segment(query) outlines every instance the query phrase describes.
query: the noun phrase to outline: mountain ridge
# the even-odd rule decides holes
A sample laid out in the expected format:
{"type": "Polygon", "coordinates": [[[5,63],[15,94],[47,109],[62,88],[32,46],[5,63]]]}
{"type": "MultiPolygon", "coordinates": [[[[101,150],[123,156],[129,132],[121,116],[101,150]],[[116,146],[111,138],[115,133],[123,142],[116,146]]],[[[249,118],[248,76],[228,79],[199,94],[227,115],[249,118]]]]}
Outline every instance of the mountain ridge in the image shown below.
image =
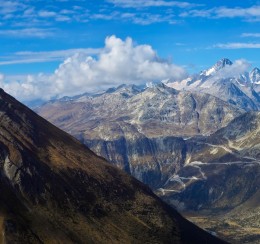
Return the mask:
{"type": "Polygon", "coordinates": [[[47,105],[38,110],[40,114],[76,137],[99,155],[101,155],[120,168],[136,177],[153,188],[158,187],[163,183],[164,179],[168,177],[184,163],[178,159],[182,158],[182,153],[180,147],[184,142],[181,136],[189,137],[194,135],[209,134],[221,127],[225,125],[236,116],[243,112],[217,98],[204,94],[178,91],[169,87],[164,84],[160,84],[147,88],[141,92],[136,94],[132,94],[131,89],[126,97],[127,88],[118,89],[112,93],[102,95],[98,97],[92,98],[83,97],[84,101],[81,98],[64,103],[58,101],[47,105]]]}

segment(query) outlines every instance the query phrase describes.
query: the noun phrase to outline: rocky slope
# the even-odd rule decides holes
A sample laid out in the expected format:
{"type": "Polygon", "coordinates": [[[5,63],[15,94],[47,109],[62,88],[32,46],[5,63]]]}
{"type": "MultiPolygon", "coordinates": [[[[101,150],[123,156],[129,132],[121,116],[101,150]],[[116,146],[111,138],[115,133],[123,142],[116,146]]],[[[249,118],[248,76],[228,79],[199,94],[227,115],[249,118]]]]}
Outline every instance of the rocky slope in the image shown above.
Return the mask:
{"type": "Polygon", "coordinates": [[[146,243],[221,243],[221,241],[204,232],[185,220],[176,212],[154,195],[148,187],[109,164],[75,139],[40,117],[0,89],[0,192],[0,209],[1,243],[146,243]]]}
{"type": "Polygon", "coordinates": [[[189,209],[205,209],[210,208],[223,209],[232,208],[238,206],[257,193],[260,184],[259,180],[260,168],[260,112],[249,112],[238,117],[231,122],[228,126],[221,129],[215,133],[208,137],[192,138],[186,141],[185,140],[186,148],[184,167],[177,174],[173,175],[165,185],[169,189],[179,190],[177,192],[167,193],[167,195],[175,195],[186,202],[189,204],[189,209]],[[197,195],[192,196],[192,192],[197,195]],[[188,199],[184,200],[188,196],[189,202],[188,199]]]}
{"type": "Polygon", "coordinates": [[[126,134],[128,130],[133,134],[138,133],[150,138],[161,136],[191,136],[203,134],[209,134],[226,125],[235,117],[242,113],[240,109],[208,94],[194,93],[185,91],[181,92],[168,87],[162,83],[145,89],[141,90],[134,86],[121,86],[117,88],[96,96],[84,95],[74,98],[57,100],[46,104],[35,110],[41,115],[65,130],[78,137],[84,137],[88,139],[103,139],[112,140],[117,139],[126,134]],[[91,127],[91,131],[86,130],[91,127]],[[128,129],[123,128],[124,126],[128,129]]]}
{"type": "Polygon", "coordinates": [[[167,85],[178,90],[183,90],[201,92],[212,95],[241,108],[246,111],[259,110],[260,108],[260,72],[258,68],[254,68],[250,73],[246,72],[239,75],[237,74],[233,74],[236,68],[232,69],[233,63],[228,59],[222,59],[209,69],[204,71],[199,74],[194,75],[184,80],[175,82],[168,82],[167,85]]]}
{"type": "Polygon", "coordinates": [[[37,112],[44,117],[61,128],[78,138],[99,155],[104,157],[119,167],[155,189],[162,186],[172,174],[180,169],[184,162],[183,157],[185,141],[177,136],[183,135],[187,137],[192,135],[209,134],[224,126],[235,117],[241,114],[241,110],[219,99],[207,94],[203,94],[187,92],[180,92],[161,84],[142,90],[134,86],[122,86],[117,89],[110,90],[103,94],[93,97],[84,95],[76,98],[56,101],[49,103],[39,108],[37,112]]]}
{"type": "Polygon", "coordinates": [[[259,243],[260,237],[260,129],[260,112],[250,112],[236,118],[226,127],[220,130],[208,137],[194,138],[186,141],[186,153],[184,167],[176,173],[175,172],[162,188],[157,191],[157,194],[173,205],[183,211],[190,210],[198,211],[202,214],[212,216],[202,223],[198,218],[190,218],[205,229],[207,225],[222,236],[235,243],[259,243]]]}

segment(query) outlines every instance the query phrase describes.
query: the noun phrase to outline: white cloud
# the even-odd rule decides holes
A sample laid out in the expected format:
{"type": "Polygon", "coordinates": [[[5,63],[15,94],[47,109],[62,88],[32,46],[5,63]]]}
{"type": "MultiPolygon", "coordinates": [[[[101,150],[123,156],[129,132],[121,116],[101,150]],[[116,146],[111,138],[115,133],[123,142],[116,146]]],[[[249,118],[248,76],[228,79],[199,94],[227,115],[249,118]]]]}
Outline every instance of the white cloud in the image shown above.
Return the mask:
{"type": "Polygon", "coordinates": [[[210,18],[212,15],[213,10],[211,9],[202,10],[200,9],[192,9],[194,10],[187,11],[180,13],[179,17],[195,17],[210,18]]]}
{"type": "Polygon", "coordinates": [[[41,10],[43,11],[39,11],[38,15],[41,17],[45,18],[54,17],[58,14],[57,13],[52,11],[51,11],[41,10]]]}
{"type": "MultiPolygon", "coordinates": [[[[0,5],[0,18],[5,21],[2,23],[10,29],[14,26],[20,26],[25,28],[29,26],[40,29],[44,26],[54,26],[55,22],[85,22],[89,17],[88,10],[85,5],[87,4],[82,1],[75,1],[83,6],[79,8],[74,8],[72,5],[72,9],[63,9],[63,5],[57,0],[53,1],[48,1],[50,4],[46,4],[38,3],[42,0],[33,1],[25,0],[24,1],[18,0],[14,0],[10,1],[2,1],[0,5]]],[[[37,37],[37,35],[34,36],[37,37]]]]}
{"type": "Polygon", "coordinates": [[[237,17],[250,18],[260,17],[260,6],[252,6],[248,8],[233,8],[221,7],[216,9],[215,13],[216,17],[221,18],[225,17],[226,18],[233,18],[237,17]]]}
{"type": "Polygon", "coordinates": [[[236,60],[232,65],[228,65],[223,68],[216,73],[214,77],[215,78],[219,79],[223,79],[233,77],[238,77],[242,74],[244,73],[250,68],[251,64],[245,60],[243,59],[238,59],[240,60],[236,60]]]}
{"type": "Polygon", "coordinates": [[[180,1],[174,1],[156,0],[137,0],[139,1],[133,0],[106,0],[111,3],[112,3],[117,6],[125,8],[135,8],[154,7],[172,7],[187,8],[191,7],[198,6],[198,4],[193,4],[188,2],[180,1]]]}
{"type": "Polygon", "coordinates": [[[49,99],[51,95],[47,92],[51,92],[51,94],[55,94],[50,90],[54,88],[50,78],[50,76],[42,74],[34,75],[8,76],[4,76],[0,73],[0,87],[6,91],[4,92],[6,92],[18,99],[24,101],[30,101],[36,99],[49,99]]]}
{"type": "Polygon", "coordinates": [[[0,8],[0,14],[4,14],[2,15],[13,13],[19,10],[22,10],[26,8],[27,6],[24,4],[18,1],[1,1],[0,8]]]}
{"type": "Polygon", "coordinates": [[[133,16],[128,18],[127,16],[122,16],[122,18],[129,20],[136,24],[143,25],[149,25],[155,23],[157,23],[166,22],[170,24],[174,24],[178,23],[178,21],[174,19],[174,15],[169,14],[169,15],[152,14],[146,13],[142,13],[144,14],[133,16]]]}
{"type": "Polygon", "coordinates": [[[64,59],[69,57],[76,53],[82,53],[86,55],[95,55],[99,53],[100,53],[101,49],[85,48],[86,49],[83,48],[79,49],[75,49],[61,50],[49,51],[35,52],[29,51],[17,52],[12,55],[6,57],[2,57],[0,60],[0,65],[23,64],[26,63],[39,63],[44,62],[59,61],[63,61],[64,59]]]}
{"type": "Polygon", "coordinates": [[[145,12],[139,13],[133,13],[125,12],[127,13],[122,13],[115,11],[114,12],[107,14],[94,14],[89,18],[94,19],[110,20],[125,21],[132,22],[132,23],[140,25],[148,25],[156,23],[160,23],[164,22],[170,24],[174,24],[178,23],[178,22],[173,14],[154,14],[145,12]]]}
{"type": "Polygon", "coordinates": [[[260,43],[222,43],[214,45],[215,48],[228,49],[256,49],[260,48],[260,43]]]}
{"type": "Polygon", "coordinates": [[[257,5],[246,8],[236,7],[232,8],[224,7],[218,7],[207,9],[194,9],[184,12],[179,15],[181,17],[197,17],[214,19],[227,18],[241,18],[247,21],[257,22],[260,21],[260,6],[257,5]]]}
{"type": "Polygon", "coordinates": [[[0,35],[3,36],[9,36],[23,38],[31,37],[44,38],[49,36],[53,36],[55,32],[55,30],[50,28],[46,29],[40,28],[23,28],[21,29],[14,29],[4,30],[0,30],[0,35]]]}
{"type": "Polygon", "coordinates": [[[61,15],[57,15],[59,16],[56,16],[55,20],[58,22],[70,22],[71,20],[71,18],[67,16],[61,15]]]}
{"type": "Polygon", "coordinates": [[[44,26],[53,26],[58,23],[62,22],[77,23],[83,23],[99,19],[107,21],[115,20],[120,21],[131,22],[140,25],[146,25],[163,22],[171,24],[175,24],[181,22],[177,17],[178,13],[184,9],[190,9],[199,7],[204,5],[191,3],[184,1],[154,0],[109,0],[99,2],[96,3],[97,8],[90,11],[89,7],[91,4],[87,1],[76,1],[77,4],[73,6],[69,9],[65,8],[63,10],[64,5],[60,4],[61,1],[70,1],[66,0],[57,1],[57,0],[50,1],[50,4],[39,4],[39,2],[43,0],[37,0],[38,4],[35,4],[35,1],[23,0],[25,1],[14,0],[10,1],[4,1],[0,9],[0,16],[6,26],[12,27],[13,26],[20,26],[24,28],[30,26],[36,28],[41,28],[44,26]],[[163,8],[163,10],[156,13],[151,8],[163,8]],[[127,8],[127,13],[124,12],[127,8]]]}
{"type": "Polygon", "coordinates": [[[260,37],[260,33],[242,33],[241,37],[260,37]]]}
{"type": "Polygon", "coordinates": [[[51,76],[42,74],[35,76],[28,76],[18,79],[5,78],[5,82],[2,87],[9,93],[21,100],[26,101],[40,98],[45,99],[49,99],[54,96],[74,95],[88,91],[97,90],[119,85],[123,83],[133,84],[140,84],[149,81],[158,81],[166,79],[181,79],[185,77],[186,73],[182,67],[175,65],[159,58],[151,46],[147,45],[134,45],[133,40],[129,38],[122,40],[114,36],[106,37],[105,46],[96,58],[92,57],[85,53],[78,53],[66,59],[51,76]]]}
{"type": "Polygon", "coordinates": [[[141,12],[135,13],[125,12],[121,13],[117,11],[113,11],[113,12],[107,13],[91,14],[90,19],[114,20],[121,21],[127,21],[140,25],[149,25],[155,23],[160,23],[165,22],[170,24],[174,24],[178,23],[178,22],[173,14],[154,14],[145,12],[141,12]]]}

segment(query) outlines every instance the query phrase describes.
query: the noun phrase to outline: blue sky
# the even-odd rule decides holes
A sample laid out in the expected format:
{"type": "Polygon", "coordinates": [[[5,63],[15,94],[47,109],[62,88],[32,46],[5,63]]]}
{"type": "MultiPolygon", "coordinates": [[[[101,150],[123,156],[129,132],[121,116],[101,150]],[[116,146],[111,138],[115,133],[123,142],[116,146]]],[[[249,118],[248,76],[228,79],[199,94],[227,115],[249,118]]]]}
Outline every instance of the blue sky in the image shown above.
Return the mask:
{"type": "MultiPolygon", "coordinates": [[[[105,62],[114,64],[114,59],[121,59],[115,53],[122,55],[130,48],[131,54],[138,58],[139,66],[129,64],[129,67],[134,67],[127,74],[125,79],[130,82],[139,82],[146,79],[152,80],[152,76],[147,74],[149,67],[143,68],[147,62],[159,72],[153,72],[155,79],[168,78],[164,73],[168,72],[172,74],[171,78],[178,78],[185,73],[195,73],[212,65],[221,58],[227,57],[232,60],[245,59],[254,67],[260,65],[260,1],[208,1],[204,0],[188,1],[152,0],[54,0],[22,0],[9,0],[1,3],[0,10],[0,32],[1,38],[0,53],[0,80],[3,87],[12,94],[23,100],[39,98],[43,87],[55,82],[51,95],[43,99],[48,99],[52,96],[71,95],[91,84],[92,89],[101,87],[105,84],[109,86],[114,84],[111,80],[118,80],[115,84],[123,82],[124,76],[115,69],[113,73],[109,73],[112,68],[105,67],[105,62]],[[82,69],[91,69],[92,75],[85,79],[90,82],[77,82],[85,77],[75,77],[75,73],[81,73],[82,69]],[[85,67],[84,62],[90,55],[97,64],[90,63],[85,67]],[[64,77],[75,79],[72,90],[68,81],[63,81],[64,77]],[[141,67],[143,76],[130,73],[141,67]],[[97,82],[100,77],[108,75],[111,79],[97,82]],[[80,71],[74,70],[75,65],[84,66],[80,71]],[[98,61],[104,54],[104,48],[106,55],[103,62],[98,61]],[[24,95],[18,96],[20,88],[24,89],[24,95]],[[115,58],[106,62],[106,58],[111,57],[115,58]],[[120,46],[124,45],[124,49],[115,49],[120,46]],[[137,54],[141,49],[141,59],[137,54]],[[126,37],[131,38],[127,45],[126,37]],[[173,75],[178,71],[180,75],[173,75]],[[34,87],[40,83],[41,87],[34,87]],[[75,57],[68,61],[69,57],[75,57]],[[56,78],[52,76],[56,73],[56,78]]],[[[123,64],[136,61],[130,58],[123,64]]],[[[82,72],[83,76],[90,73],[82,72]]]]}

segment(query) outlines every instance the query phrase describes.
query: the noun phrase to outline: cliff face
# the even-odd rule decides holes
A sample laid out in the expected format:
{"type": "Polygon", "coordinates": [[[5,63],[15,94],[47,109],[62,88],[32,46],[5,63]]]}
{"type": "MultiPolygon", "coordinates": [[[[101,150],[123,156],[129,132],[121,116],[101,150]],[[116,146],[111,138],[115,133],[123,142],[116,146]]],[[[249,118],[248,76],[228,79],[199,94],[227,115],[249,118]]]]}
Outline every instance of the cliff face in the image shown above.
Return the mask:
{"type": "Polygon", "coordinates": [[[151,190],[140,182],[107,163],[104,159],[97,156],[85,146],[75,139],[40,117],[1,90],[0,95],[0,197],[0,204],[1,238],[3,243],[141,243],[145,242],[154,243],[206,243],[204,242],[219,243],[220,241],[186,221],[176,212],[154,195],[151,190]]]}
{"type": "Polygon", "coordinates": [[[192,138],[186,141],[186,158],[183,167],[174,175],[169,180],[164,186],[169,189],[178,189],[179,193],[168,193],[177,196],[186,203],[188,208],[198,209],[205,208],[231,208],[239,205],[249,198],[258,191],[259,179],[260,142],[259,137],[260,126],[259,122],[260,116],[260,112],[250,112],[236,118],[226,127],[220,130],[208,137],[192,138]]]}
{"type": "Polygon", "coordinates": [[[236,118],[226,127],[220,130],[208,137],[192,138],[186,141],[187,152],[186,160],[183,168],[169,178],[168,182],[160,189],[157,190],[157,194],[174,206],[183,211],[192,210],[196,213],[200,212],[205,218],[189,218],[204,228],[208,228],[215,231],[219,235],[233,243],[258,243],[260,237],[259,233],[260,221],[260,194],[259,190],[260,180],[260,112],[250,112],[236,118]]]}
{"type": "Polygon", "coordinates": [[[179,171],[183,167],[185,158],[185,141],[181,138],[173,137],[153,138],[149,138],[142,136],[138,138],[128,140],[123,137],[117,140],[112,141],[96,140],[84,140],[83,142],[92,149],[99,155],[101,155],[117,166],[134,176],[136,178],[155,189],[162,187],[172,174],[179,171]]]}

